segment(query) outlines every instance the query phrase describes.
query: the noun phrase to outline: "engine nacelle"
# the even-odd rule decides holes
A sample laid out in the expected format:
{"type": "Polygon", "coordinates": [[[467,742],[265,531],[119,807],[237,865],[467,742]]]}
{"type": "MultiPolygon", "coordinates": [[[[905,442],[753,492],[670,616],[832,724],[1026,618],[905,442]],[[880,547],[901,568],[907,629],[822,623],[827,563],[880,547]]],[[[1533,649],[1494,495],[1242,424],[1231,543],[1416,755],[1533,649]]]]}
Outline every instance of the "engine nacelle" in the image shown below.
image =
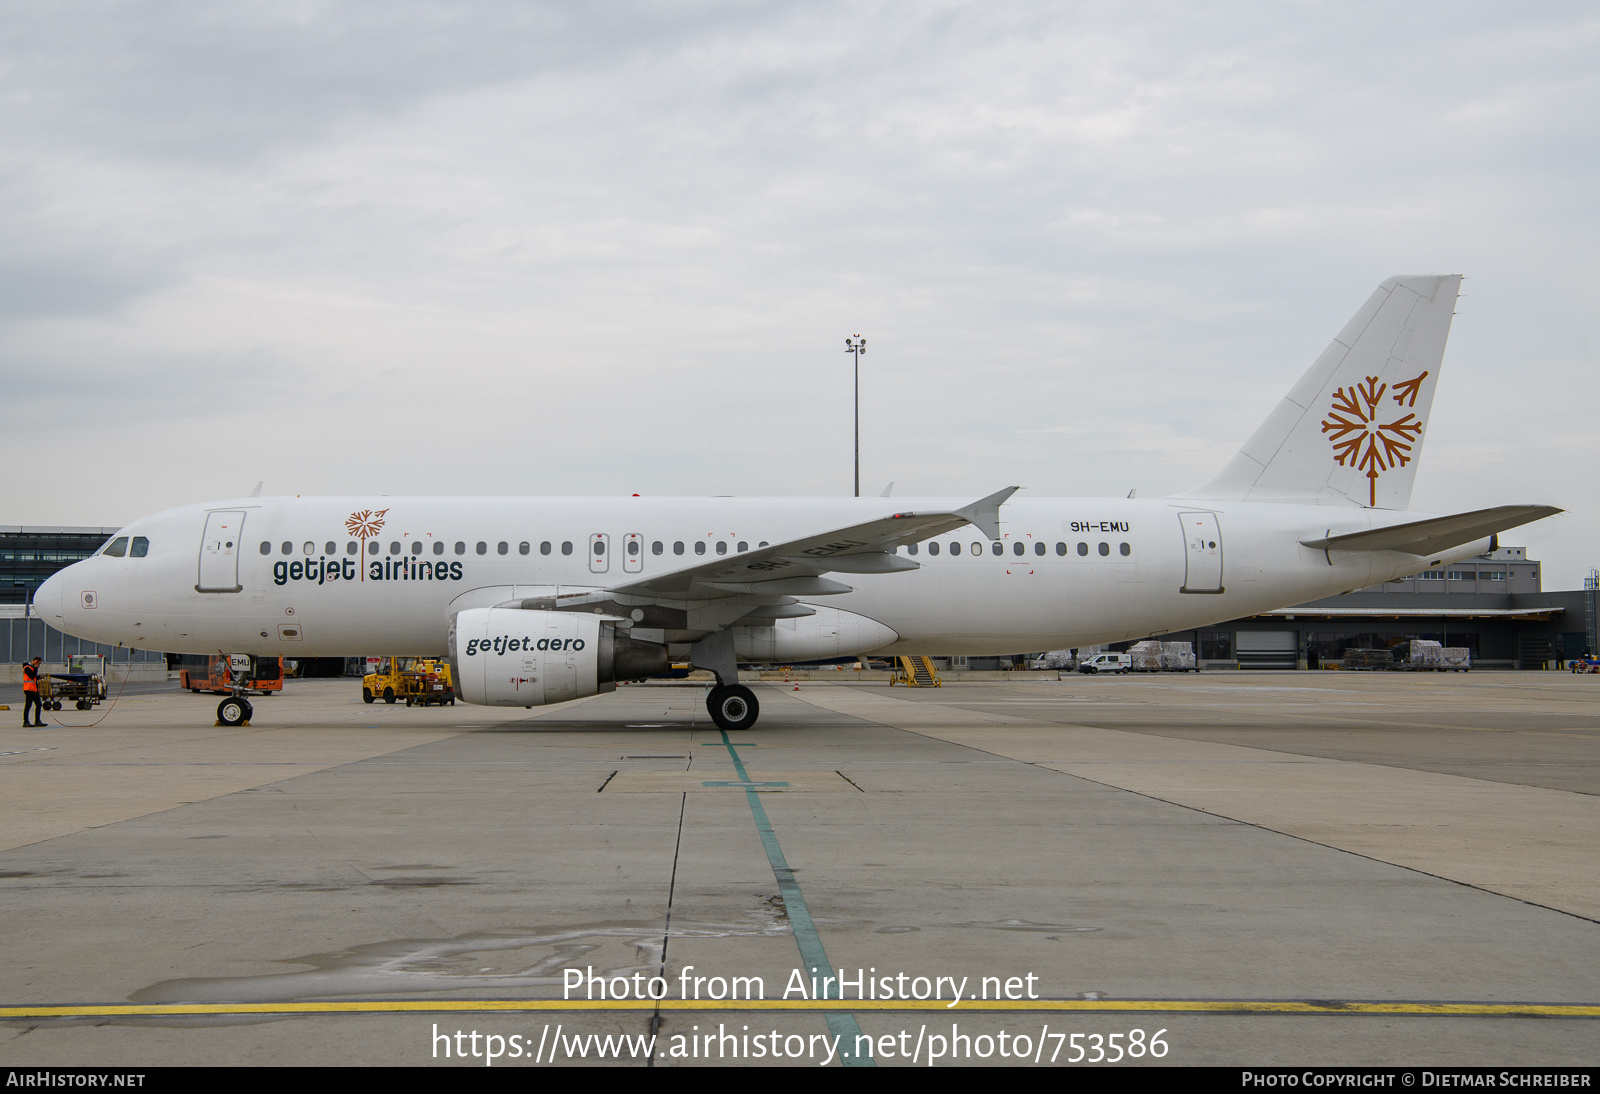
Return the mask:
{"type": "Polygon", "coordinates": [[[736,656],[740,661],[785,662],[821,660],[879,649],[898,641],[900,636],[891,628],[870,618],[835,608],[818,606],[814,615],[791,619],[779,619],[768,625],[746,625],[733,627],[736,656]]]}
{"type": "Polygon", "coordinates": [[[465,702],[481,705],[528,707],[563,702],[615,689],[615,681],[662,675],[669,669],[666,646],[637,640],[617,631],[615,622],[584,614],[497,608],[477,608],[461,611],[452,617],[448,633],[449,657],[458,693],[465,702]]]}

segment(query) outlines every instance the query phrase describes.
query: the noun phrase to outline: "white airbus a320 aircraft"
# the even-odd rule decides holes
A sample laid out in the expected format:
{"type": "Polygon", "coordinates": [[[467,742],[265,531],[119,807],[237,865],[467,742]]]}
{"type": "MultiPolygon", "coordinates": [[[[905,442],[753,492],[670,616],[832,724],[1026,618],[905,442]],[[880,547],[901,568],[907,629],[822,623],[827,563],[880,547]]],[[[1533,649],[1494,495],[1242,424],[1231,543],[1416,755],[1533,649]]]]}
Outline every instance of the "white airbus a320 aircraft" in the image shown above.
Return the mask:
{"type": "MultiPolygon", "coordinates": [[[[1162,499],[1014,498],[1015,486],[981,498],[246,498],[172,509],[132,522],[98,553],[46,580],[35,597],[36,613],[66,633],[104,643],[172,652],[307,656],[448,654],[462,699],[477,704],[532,707],[612,691],[615,682],[664,674],[673,660],[686,660],[716,675],[707,706],[719,727],[742,730],[757,721],[758,701],[737,679],[737,662],[796,662],[859,654],[1007,654],[1156,636],[1346,592],[1489,550],[1496,533],[1561,510],[1520,504],[1444,516],[1407,512],[1461,277],[1407,276],[1384,281],[1221,473],[1189,491],[1162,499]]],[[[235,725],[251,716],[247,700],[224,700],[218,718],[235,725]]]]}

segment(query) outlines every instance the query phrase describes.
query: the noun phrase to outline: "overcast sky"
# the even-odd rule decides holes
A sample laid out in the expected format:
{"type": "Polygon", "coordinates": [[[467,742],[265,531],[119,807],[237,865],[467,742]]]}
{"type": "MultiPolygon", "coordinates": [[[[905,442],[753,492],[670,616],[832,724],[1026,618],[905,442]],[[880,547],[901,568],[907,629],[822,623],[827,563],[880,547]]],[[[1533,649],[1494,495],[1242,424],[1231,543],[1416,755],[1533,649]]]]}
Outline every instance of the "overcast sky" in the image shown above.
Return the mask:
{"type": "Polygon", "coordinates": [[[1467,274],[1412,505],[1438,511],[1546,501],[1571,513],[1506,537],[1546,561],[1546,587],[1573,587],[1600,558],[1597,344],[1600,15],[1592,4],[1425,4],[296,3],[8,5],[0,27],[0,373],[6,442],[0,523],[113,525],[163,507],[246,493],[261,479],[266,493],[847,494],[851,491],[850,335],[862,333],[862,493],[982,494],[1018,482],[1034,495],[1155,495],[1192,486],[1223,464],[1382,279],[1397,272],[1467,274]]]}

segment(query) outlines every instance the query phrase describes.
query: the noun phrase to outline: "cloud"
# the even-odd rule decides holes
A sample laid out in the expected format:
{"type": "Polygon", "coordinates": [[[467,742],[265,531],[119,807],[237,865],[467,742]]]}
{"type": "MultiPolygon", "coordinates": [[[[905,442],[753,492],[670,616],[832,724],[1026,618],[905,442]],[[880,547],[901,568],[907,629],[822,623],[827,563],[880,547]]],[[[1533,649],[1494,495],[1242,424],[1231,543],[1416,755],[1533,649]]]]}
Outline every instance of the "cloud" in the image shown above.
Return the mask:
{"type": "MultiPolygon", "coordinates": [[[[1553,438],[1586,435],[1594,268],[1598,20],[1577,3],[1517,12],[1492,5],[1224,7],[907,4],[264,4],[12,6],[0,38],[0,382],[45,372],[70,378],[81,417],[31,415],[15,428],[107,465],[130,445],[199,472],[72,496],[72,513],[8,483],[6,520],[98,524],[268,479],[296,492],[837,493],[850,483],[851,402],[844,334],[866,332],[872,349],[863,362],[863,477],[906,493],[985,493],[1025,468],[1033,494],[1084,492],[1095,481],[1179,490],[1239,444],[1378,282],[1392,273],[1463,270],[1468,280],[1438,402],[1431,456],[1493,436],[1497,460],[1423,467],[1417,503],[1489,503],[1575,455],[1553,438]]],[[[1597,488],[1575,477],[1562,484],[1569,508],[1592,503],[1597,488]]],[[[51,450],[37,445],[23,479],[49,474],[51,450]]],[[[1551,572],[1587,567],[1576,539],[1551,572]]]]}

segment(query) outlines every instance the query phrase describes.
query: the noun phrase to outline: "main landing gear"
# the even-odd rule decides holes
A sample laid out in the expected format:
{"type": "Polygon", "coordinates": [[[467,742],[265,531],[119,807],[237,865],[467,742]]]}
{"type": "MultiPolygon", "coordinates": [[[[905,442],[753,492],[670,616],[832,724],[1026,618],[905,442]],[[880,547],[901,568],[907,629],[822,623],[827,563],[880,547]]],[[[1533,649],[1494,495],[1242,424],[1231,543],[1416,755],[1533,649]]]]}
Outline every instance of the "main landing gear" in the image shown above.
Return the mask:
{"type": "Polygon", "coordinates": [[[241,697],[230,697],[222,701],[217,708],[217,720],[222,726],[236,727],[248,722],[253,712],[252,707],[248,700],[241,697]]]}
{"type": "Polygon", "coordinates": [[[759,705],[751,689],[742,685],[719,685],[711,689],[707,699],[707,708],[710,715],[719,728],[726,731],[745,730],[754,725],[759,715],[759,705]]]}
{"type": "Polygon", "coordinates": [[[707,709],[714,723],[724,731],[745,730],[754,725],[759,715],[759,705],[752,690],[737,683],[738,671],[731,630],[724,629],[710,634],[694,643],[690,650],[690,665],[710,671],[718,682],[707,695],[707,709]]]}

